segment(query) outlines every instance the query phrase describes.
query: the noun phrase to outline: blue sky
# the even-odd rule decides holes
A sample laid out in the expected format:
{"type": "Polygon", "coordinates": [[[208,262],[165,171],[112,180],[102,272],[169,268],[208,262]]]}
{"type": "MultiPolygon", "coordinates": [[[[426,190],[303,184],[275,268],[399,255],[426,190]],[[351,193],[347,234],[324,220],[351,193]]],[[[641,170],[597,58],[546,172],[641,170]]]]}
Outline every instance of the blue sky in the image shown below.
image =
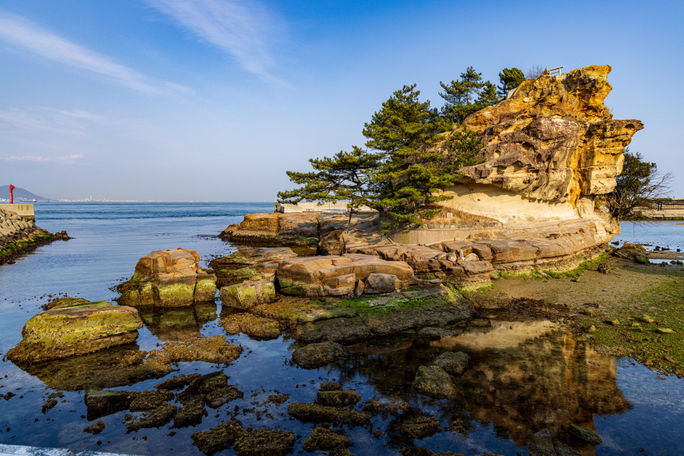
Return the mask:
{"type": "Polygon", "coordinates": [[[362,142],[362,125],[391,93],[406,83],[417,83],[424,97],[439,105],[439,81],[451,81],[470,64],[494,82],[503,67],[564,66],[566,70],[593,64],[611,64],[614,70],[608,78],[614,89],[606,101],[616,119],[640,118],[647,127],[635,135],[631,149],[658,163],[660,170],[676,173],[671,195],[684,196],[683,150],[684,62],[683,2],[578,1],[574,2],[524,1],[372,1],[126,0],[116,1],[64,0],[0,1],[0,184],[10,183],[50,197],[161,200],[271,201],[277,191],[289,187],[285,169],[306,169],[308,157],[328,155],[362,142]]]}

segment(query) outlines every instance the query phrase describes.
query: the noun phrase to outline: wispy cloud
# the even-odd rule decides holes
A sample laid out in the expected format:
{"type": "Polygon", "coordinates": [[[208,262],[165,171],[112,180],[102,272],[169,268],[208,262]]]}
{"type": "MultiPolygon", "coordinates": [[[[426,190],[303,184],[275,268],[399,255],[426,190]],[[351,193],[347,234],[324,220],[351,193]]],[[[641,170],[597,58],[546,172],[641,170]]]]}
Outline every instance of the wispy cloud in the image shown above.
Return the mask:
{"type": "Polygon", "coordinates": [[[12,156],[4,157],[4,160],[17,162],[21,161],[30,162],[53,162],[72,163],[83,159],[86,157],[82,154],[69,154],[71,155],[53,156],[55,157],[43,156],[30,155],[12,156]]]}
{"type": "Polygon", "coordinates": [[[188,90],[176,84],[164,81],[157,81],[144,75],[129,67],[117,63],[108,57],[95,52],[75,43],[71,42],[20,17],[0,11],[0,40],[25,48],[36,54],[48,59],[100,75],[131,89],[142,92],[151,93],[167,90],[188,90]]]}
{"type": "Polygon", "coordinates": [[[80,110],[68,110],[43,107],[44,108],[24,109],[12,109],[0,110],[0,132],[4,127],[14,132],[23,130],[31,134],[35,134],[39,131],[48,133],[75,136],[86,136],[86,129],[94,122],[102,120],[102,117],[91,112],[80,110]]]}
{"type": "Polygon", "coordinates": [[[279,27],[272,15],[262,6],[255,2],[240,0],[147,0],[148,4],[173,18],[177,23],[190,30],[201,39],[218,47],[225,53],[231,56],[246,70],[270,82],[281,83],[270,72],[276,63],[269,50],[269,43],[272,32],[279,27]]]}

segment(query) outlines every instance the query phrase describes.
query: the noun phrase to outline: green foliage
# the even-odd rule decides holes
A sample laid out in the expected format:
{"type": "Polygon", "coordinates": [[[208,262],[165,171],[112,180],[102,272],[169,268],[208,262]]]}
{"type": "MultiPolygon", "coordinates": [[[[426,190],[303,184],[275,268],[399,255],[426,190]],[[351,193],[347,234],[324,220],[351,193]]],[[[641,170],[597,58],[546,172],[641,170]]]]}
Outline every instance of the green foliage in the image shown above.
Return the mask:
{"type": "Polygon", "coordinates": [[[508,96],[509,92],[517,87],[525,80],[525,76],[521,70],[515,67],[511,68],[504,68],[499,74],[500,85],[497,87],[498,91],[498,95],[501,99],[505,99],[508,96]]]}
{"type": "Polygon", "coordinates": [[[483,80],[481,73],[479,73],[472,67],[468,67],[465,72],[461,73],[459,80],[452,80],[448,85],[440,81],[440,85],[444,91],[438,94],[446,101],[441,111],[442,116],[447,120],[453,123],[462,123],[467,116],[485,107],[495,104],[500,101],[496,92],[496,87],[491,82],[483,80]]]}
{"type": "Polygon", "coordinates": [[[618,219],[623,219],[632,215],[635,207],[646,204],[648,199],[656,196],[667,188],[670,175],[658,176],[656,163],[644,161],[640,153],[633,154],[626,150],[624,157],[624,163],[622,173],[616,179],[616,187],[606,198],[607,206],[611,214],[618,219]]]}
{"type": "Polygon", "coordinates": [[[430,205],[446,198],[434,193],[449,183],[450,176],[447,171],[438,167],[436,162],[443,156],[431,146],[439,129],[437,112],[430,108],[430,101],[420,102],[419,97],[420,93],[413,84],[396,91],[392,95],[373,116],[370,122],[365,124],[363,133],[368,139],[366,145],[383,153],[383,161],[374,179],[375,184],[374,206],[392,215],[387,228],[410,224],[420,225],[422,219],[434,216],[439,210],[430,205]]]}
{"type": "Polygon", "coordinates": [[[332,202],[339,201],[349,201],[349,207],[353,209],[367,203],[373,174],[378,166],[381,155],[364,150],[354,145],[351,152],[341,151],[331,157],[309,160],[314,170],[313,172],[301,172],[287,171],[287,174],[292,182],[301,186],[296,189],[277,193],[279,200],[283,202],[296,203],[303,200],[332,202]]]}
{"type": "MultiPolygon", "coordinates": [[[[278,193],[279,201],[294,203],[304,200],[315,201],[348,201],[350,210],[366,205],[381,212],[387,230],[407,225],[417,225],[441,211],[434,203],[451,198],[439,191],[455,184],[463,176],[459,171],[461,167],[476,164],[482,145],[480,136],[466,128],[453,129],[445,136],[437,134],[452,129],[452,122],[430,106],[430,101],[420,101],[420,92],[415,84],[404,86],[392,94],[364,126],[363,133],[367,140],[365,149],[354,146],[350,152],[342,151],[332,157],[309,160],[314,170],[310,172],[286,172],[292,182],[300,186],[295,189],[278,193]],[[443,147],[435,147],[436,140],[443,141],[443,147]]],[[[451,86],[442,85],[447,93],[441,95],[451,103],[451,110],[460,116],[497,102],[496,87],[488,81],[482,81],[480,74],[470,66],[458,84],[453,80],[451,86]]]]}

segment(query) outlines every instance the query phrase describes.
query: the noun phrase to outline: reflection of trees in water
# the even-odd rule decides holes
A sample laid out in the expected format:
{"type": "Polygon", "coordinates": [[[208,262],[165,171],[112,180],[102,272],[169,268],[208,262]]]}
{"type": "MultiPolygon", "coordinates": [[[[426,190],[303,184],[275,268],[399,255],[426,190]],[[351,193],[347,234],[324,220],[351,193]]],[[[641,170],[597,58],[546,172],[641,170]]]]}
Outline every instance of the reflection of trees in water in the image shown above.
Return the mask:
{"type": "Polygon", "coordinates": [[[143,308],[139,309],[139,313],[146,327],[156,336],[161,340],[165,341],[170,340],[185,340],[191,338],[200,336],[200,330],[203,325],[208,322],[216,319],[217,306],[215,302],[205,302],[203,303],[197,303],[191,306],[176,308],[143,308]]]}
{"type": "MultiPolygon", "coordinates": [[[[508,438],[518,445],[525,445],[530,435],[544,428],[549,428],[553,433],[572,423],[593,428],[593,415],[621,413],[631,407],[616,385],[616,358],[600,355],[570,334],[555,332],[523,343],[513,349],[470,351],[471,361],[468,370],[460,377],[454,378],[459,394],[452,401],[429,401],[438,406],[442,420],[461,420],[467,416],[486,425],[492,424],[500,436],[508,438]]],[[[411,386],[417,368],[423,364],[428,364],[443,350],[415,344],[410,348],[382,354],[358,355],[338,367],[341,379],[362,375],[383,395],[397,395],[407,400],[418,398],[411,386]]],[[[463,427],[468,428],[467,419],[463,427]]]]}

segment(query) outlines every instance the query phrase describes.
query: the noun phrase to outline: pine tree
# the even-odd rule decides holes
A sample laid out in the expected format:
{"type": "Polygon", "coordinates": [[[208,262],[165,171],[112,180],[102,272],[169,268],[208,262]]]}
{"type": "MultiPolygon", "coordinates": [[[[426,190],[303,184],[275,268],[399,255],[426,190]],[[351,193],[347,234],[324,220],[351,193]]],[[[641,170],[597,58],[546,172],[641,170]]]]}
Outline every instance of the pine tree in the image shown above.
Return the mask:
{"type": "Polygon", "coordinates": [[[325,201],[330,202],[347,201],[350,212],[359,207],[369,203],[369,198],[373,184],[373,175],[378,167],[381,154],[371,153],[353,145],[351,152],[341,151],[333,156],[309,160],[314,172],[302,172],[286,171],[287,175],[293,183],[301,186],[295,189],[278,193],[279,201],[289,203],[297,203],[304,200],[309,201],[325,201]]]}
{"type": "Polygon", "coordinates": [[[521,70],[515,67],[511,68],[504,68],[499,74],[500,84],[498,87],[498,94],[501,99],[504,99],[508,96],[509,92],[517,87],[525,80],[525,76],[521,70]]]}
{"type": "Polygon", "coordinates": [[[392,95],[373,116],[370,122],[365,124],[363,133],[368,139],[366,146],[379,151],[384,154],[382,165],[374,177],[377,184],[374,207],[386,212],[392,216],[386,228],[394,228],[402,225],[411,224],[419,225],[422,219],[435,215],[440,210],[430,206],[435,202],[446,198],[435,195],[435,191],[444,186],[446,178],[444,171],[436,165],[442,155],[430,148],[438,129],[438,113],[430,107],[430,101],[420,102],[419,97],[420,93],[413,84],[396,91],[392,95]]]}
{"type": "Polygon", "coordinates": [[[438,94],[446,101],[441,111],[442,116],[449,122],[454,123],[462,123],[467,116],[485,107],[495,104],[500,100],[496,93],[496,88],[491,82],[483,80],[481,73],[478,73],[473,67],[469,66],[466,71],[460,74],[460,79],[451,81],[448,85],[440,81],[440,85],[445,91],[438,94]]]}

